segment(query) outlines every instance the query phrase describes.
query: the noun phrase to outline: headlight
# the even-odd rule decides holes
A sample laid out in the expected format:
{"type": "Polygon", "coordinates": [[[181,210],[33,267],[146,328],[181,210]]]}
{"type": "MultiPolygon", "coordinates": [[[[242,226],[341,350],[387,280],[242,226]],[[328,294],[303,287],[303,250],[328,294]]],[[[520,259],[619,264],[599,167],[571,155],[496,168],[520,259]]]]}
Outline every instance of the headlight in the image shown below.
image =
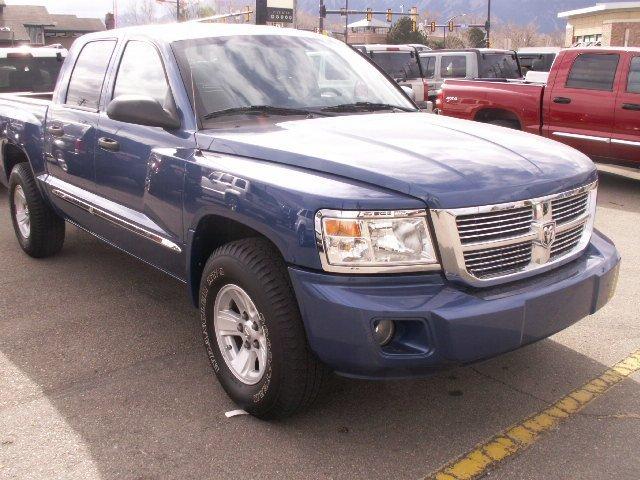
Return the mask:
{"type": "Polygon", "coordinates": [[[346,211],[322,210],[317,213],[315,225],[321,260],[324,270],[334,272],[377,273],[422,271],[440,269],[427,223],[425,210],[391,211],[346,211]]]}

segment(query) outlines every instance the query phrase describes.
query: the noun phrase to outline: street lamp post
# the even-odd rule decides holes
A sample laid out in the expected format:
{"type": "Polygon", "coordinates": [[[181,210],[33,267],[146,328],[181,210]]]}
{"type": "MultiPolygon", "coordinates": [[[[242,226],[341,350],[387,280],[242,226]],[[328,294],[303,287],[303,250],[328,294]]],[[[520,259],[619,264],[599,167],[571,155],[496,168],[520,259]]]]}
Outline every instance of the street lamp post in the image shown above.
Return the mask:
{"type": "Polygon", "coordinates": [[[488,10],[486,26],[486,47],[490,49],[490,39],[491,19],[491,0],[488,0],[488,10]]]}
{"type": "Polygon", "coordinates": [[[463,14],[459,14],[455,15],[448,20],[445,25],[444,30],[443,45],[445,49],[446,47],[446,33],[449,23],[456,19],[467,16],[467,15],[468,14],[464,13],[463,14]]]}

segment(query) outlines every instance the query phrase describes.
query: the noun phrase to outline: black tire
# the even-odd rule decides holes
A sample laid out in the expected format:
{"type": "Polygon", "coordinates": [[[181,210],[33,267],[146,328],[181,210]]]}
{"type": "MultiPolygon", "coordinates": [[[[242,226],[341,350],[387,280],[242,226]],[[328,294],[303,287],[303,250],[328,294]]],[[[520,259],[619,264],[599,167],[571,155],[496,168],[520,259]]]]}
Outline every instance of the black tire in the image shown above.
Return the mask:
{"type": "Polygon", "coordinates": [[[57,215],[43,197],[38,189],[30,167],[27,163],[19,163],[12,170],[9,181],[9,201],[12,221],[16,235],[22,249],[30,256],[36,258],[43,258],[52,256],[59,252],[64,244],[65,234],[65,221],[57,215]],[[22,190],[27,203],[30,228],[28,236],[23,235],[19,227],[16,215],[16,202],[15,191],[19,186],[22,190]]]}
{"type": "Polygon", "coordinates": [[[509,120],[499,119],[497,120],[492,120],[485,123],[487,123],[493,125],[499,126],[516,130],[521,130],[520,126],[517,121],[509,120]]]}
{"type": "Polygon", "coordinates": [[[279,254],[269,242],[259,238],[249,238],[226,244],[215,251],[208,260],[203,273],[200,290],[200,308],[205,347],[211,364],[221,384],[231,399],[247,412],[262,419],[273,419],[287,417],[312,403],[318,395],[327,373],[326,367],[317,360],[309,348],[302,320],[285,265],[279,254]],[[248,294],[260,313],[268,347],[268,357],[266,370],[261,380],[253,386],[245,384],[233,374],[222,355],[216,337],[213,325],[215,299],[225,285],[237,285],[248,294]]]}

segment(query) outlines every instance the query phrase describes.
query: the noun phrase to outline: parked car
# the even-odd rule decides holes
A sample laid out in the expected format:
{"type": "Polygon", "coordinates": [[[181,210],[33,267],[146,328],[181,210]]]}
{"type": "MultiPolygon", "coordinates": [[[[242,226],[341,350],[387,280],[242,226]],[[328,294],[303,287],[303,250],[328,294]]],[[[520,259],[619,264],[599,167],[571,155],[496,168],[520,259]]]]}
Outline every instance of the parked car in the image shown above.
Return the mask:
{"type": "Polygon", "coordinates": [[[560,47],[523,47],[518,50],[517,53],[518,58],[523,75],[530,71],[543,72],[549,72],[553,63],[561,49],[560,47]]]}
{"type": "Polygon", "coordinates": [[[640,166],[640,48],[608,48],[588,47],[567,49],[560,52],[550,71],[547,84],[531,84],[510,82],[448,81],[444,84],[438,105],[441,114],[459,118],[470,119],[517,129],[551,138],[576,148],[599,162],[619,164],[625,166],[640,166]]]}
{"type": "Polygon", "coordinates": [[[36,94],[52,92],[67,51],[63,49],[42,47],[34,48],[21,46],[21,47],[0,48],[0,93],[15,92],[32,92],[36,94]]]}
{"type": "Polygon", "coordinates": [[[310,403],[319,391],[328,370],[350,377],[378,379],[424,376],[443,368],[474,362],[519,348],[563,329],[604,306],[614,293],[620,256],[612,242],[593,228],[598,177],[594,164],[578,151],[539,137],[420,112],[397,86],[362,56],[339,41],[309,32],[271,27],[183,23],[112,30],[82,36],[74,43],[50,102],[18,95],[0,95],[0,176],[9,186],[10,213],[20,247],[33,258],[54,255],[63,247],[66,220],[185,283],[199,312],[206,353],[223,388],[240,407],[261,418],[286,417],[310,403]],[[311,53],[317,52],[352,81],[355,87],[337,96],[323,93],[311,53]],[[105,167],[120,159],[117,172],[105,167]],[[226,199],[236,194],[241,208],[226,199]]]}
{"type": "Polygon", "coordinates": [[[425,84],[421,67],[418,58],[418,51],[415,45],[396,45],[369,44],[365,45],[354,45],[353,47],[361,51],[366,55],[401,86],[407,86],[413,90],[414,99],[419,105],[424,106],[424,103],[428,101],[426,94],[425,84]]]}
{"type": "Polygon", "coordinates": [[[427,87],[429,100],[435,100],[438,91],[446,79],[462,78],[473,79],[479,78],[492,79],[520,79],[522,75],[515,51],[492,49],[465,49],[463,50],[437,50],[419,54],[419,61],[424,80],[427,87]]]}

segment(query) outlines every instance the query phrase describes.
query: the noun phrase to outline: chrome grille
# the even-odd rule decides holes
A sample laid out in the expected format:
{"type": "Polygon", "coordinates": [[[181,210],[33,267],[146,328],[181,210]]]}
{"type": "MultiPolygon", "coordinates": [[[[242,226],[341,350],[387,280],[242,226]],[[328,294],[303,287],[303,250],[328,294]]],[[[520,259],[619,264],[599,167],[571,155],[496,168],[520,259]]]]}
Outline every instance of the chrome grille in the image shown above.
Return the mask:
{"type": "Polygon", "coordinates": [[[473,275],[479,278],[484,278],[516,271],[524,267],[530,263],[531,259],[533,245],[530,241],[508,246],[510,247],[492,248],[472,251],[464,253],[465,264],[468,271],[473,275]]]}
{"type": "Polygon", "coordinates": [[[557,199],[551,202],[552,216],[553,220],[559,225],[569,222],[581,216],[587,211],[589,196],[588,191],[580,194],[566,198],[557,199]]]}
{"type": "Polygon", "coordinates": [[[507,238],[524,234],[530,232],[533,215],[533,209],[529,206],[506,211],[500,211],[483,214],[473,215],[464,215],[457,217],[456,223],[457,223],[460,241],[464,244],[507,238]]]}
{"type": "Polygon", "coordinates": [[[582,236],[584,228],[584,224],[582,224],[577,226],[556,235],[556,239],[551,247],[551,259],[560,256],[576,247],[582,236]]]}
{"type": "Polygon", "coordinates": [[[448,278],[464,281],[475,286],[494,285],[542,272],[573,259],[585,249],[592,234],[596,200],[597,182],[583,187],[559,194],[504,204],[455,209],[440,209],[430,210],[442,260],[442,265],[448,278]]]}

